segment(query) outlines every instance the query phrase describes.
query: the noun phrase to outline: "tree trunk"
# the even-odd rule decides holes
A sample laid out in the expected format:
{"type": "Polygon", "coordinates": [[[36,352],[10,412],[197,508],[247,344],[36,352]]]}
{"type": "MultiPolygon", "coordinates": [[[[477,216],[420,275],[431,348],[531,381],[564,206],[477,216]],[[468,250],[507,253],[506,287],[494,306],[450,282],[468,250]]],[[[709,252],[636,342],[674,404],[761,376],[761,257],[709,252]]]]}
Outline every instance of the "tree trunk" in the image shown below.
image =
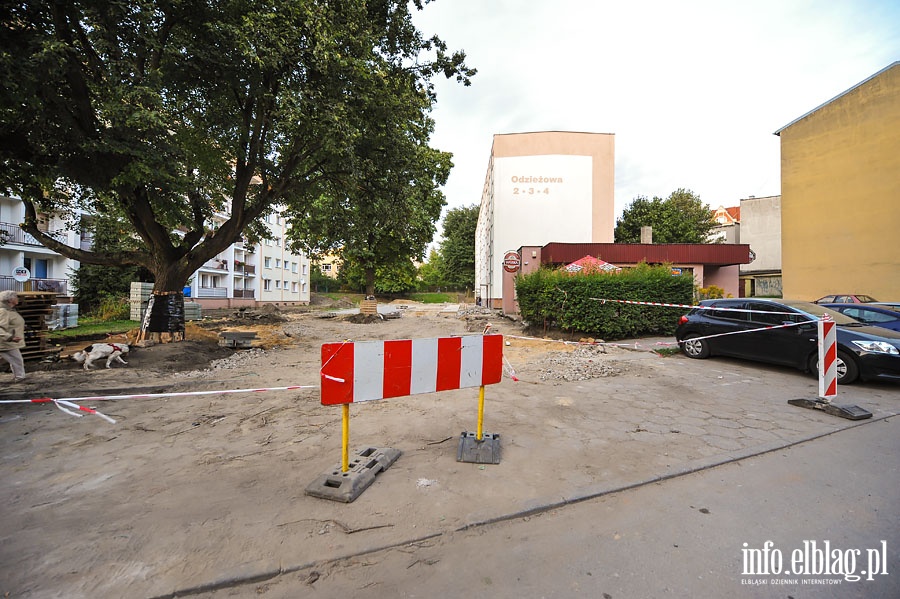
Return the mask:
{"type": "Polygon", "coordinates": [[[157,261],[153,270],[155,281],[147,311],[143,319],[138,339],[158,342],[166,340],[174,342],[185,340],[184,296],[183,291],[189,277],[194,271],[186,261],[181,260],[176,262],[157,261]]]}
{"type": "Polygon", "coordinates": [[[365,270],[365,292],[367,297],[374,297],[375,291],[375,267],[367,267],[365,270]]]}

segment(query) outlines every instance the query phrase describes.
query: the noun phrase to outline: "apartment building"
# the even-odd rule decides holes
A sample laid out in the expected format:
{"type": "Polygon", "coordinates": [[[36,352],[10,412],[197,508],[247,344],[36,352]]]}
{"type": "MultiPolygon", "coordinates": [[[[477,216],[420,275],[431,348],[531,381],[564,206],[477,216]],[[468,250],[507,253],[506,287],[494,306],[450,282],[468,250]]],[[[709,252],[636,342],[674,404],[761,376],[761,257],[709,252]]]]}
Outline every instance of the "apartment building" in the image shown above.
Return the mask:
{"type": "Polygon", "coordinates": [[[476,232],[476,298],[485,305],[500,308],[504,302],[504,256],[524,245],[539,246],[552,242],[585,243],[609,243],[613,241],[614,219],[614,134],[549,131],[529,133],[499,134],[494,136],[482,195],[476,232]]]}
{"type": "Polygon", "coordinates": [[[305,254],[291,252],[285,240],[289,226],[282,211],[277,211],[264,218],[271,236],[260,244],[252,245],[242,241],[232,245],[195,272],[185,290],[185,294],[205,307],[210,308],[253,306],[260,304],[289,305],[310,303],[310,260],[305,254]]]}
{"type": "MultiPolygon", "coordinates": [[[[22,230],[19,225],[25,220],[25,209],[20,199],[0,195],[0,290],[53,292],[64,302],[69,301],[74,291],[71,286],[70,276],[79,266],[79,262],[64,257],[43,246],[33,237],[22,230]],[[23,275],[22,268],[27,269],[27,277],[23,275]]],[[[90,247],[90,240],[79,231],[71,230],[71,226],[55,216],[39,215],[39,227],[60,241],[74,247],[90,247]]]]}
{"type": "MultiPolygon", "coordinates": [[[[272,239],[253,245],[241,241],[230,246],[195,272],[185,288],[185,295],[207,308],[253,306],[264,303],[279,305],[308,304],[310,299],[309,271],[310,262],[307,256],[290,251],[284,242],[288,227],[282,212],[278,211],[265,219],[272,239]]],[[[25,216],[24,206],[20,199],[0,196],[0,290],[35,291],[55,291],[60,303],[70,302],[75,292],[71,278],[81,263],[62,256],[43,246],[19,227],[25,216]],[[22,275],[23,266],[29,274],[26,281],[22,275]]],[[[81,230],[73,230],[69,224],[56,217],[44,216],[40,220],[42,230],[47,231],[69,246],[89,249],[92,241],[88,233],[81,230]]],[[[218,219],[225,220],[228,215],[219,215],[218,219]]]]}

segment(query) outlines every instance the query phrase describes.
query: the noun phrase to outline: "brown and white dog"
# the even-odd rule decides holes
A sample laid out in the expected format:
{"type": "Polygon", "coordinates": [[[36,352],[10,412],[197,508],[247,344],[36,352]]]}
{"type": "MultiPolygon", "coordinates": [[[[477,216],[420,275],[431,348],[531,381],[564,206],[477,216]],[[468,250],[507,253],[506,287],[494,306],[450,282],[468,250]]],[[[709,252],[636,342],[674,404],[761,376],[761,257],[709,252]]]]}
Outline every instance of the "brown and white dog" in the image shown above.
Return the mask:
{"type": "Polygon", "coordinates": [[[94,361],[99,360],[106,359],[106,368],[111,368],[111,364],[116,361],[122,364],[127,365],[121,356],[129,352],[129,346],[126,344],[110,343],[98,343],[87,347],[83,350],[79,351],[71,356],[76,361],[84,364],[84,370],[90,370],[94,361]]]}

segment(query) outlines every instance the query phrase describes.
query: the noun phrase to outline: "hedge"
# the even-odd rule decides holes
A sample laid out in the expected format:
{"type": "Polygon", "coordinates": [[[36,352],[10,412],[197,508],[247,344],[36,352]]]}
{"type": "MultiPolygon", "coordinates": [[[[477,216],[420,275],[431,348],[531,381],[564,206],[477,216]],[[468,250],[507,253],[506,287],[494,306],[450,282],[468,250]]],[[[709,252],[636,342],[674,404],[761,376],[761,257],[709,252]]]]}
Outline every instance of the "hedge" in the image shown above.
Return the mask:
{"type": "Polygon", "coordinates": [[[601,299],[610,299],[660,303],[693,304],[694,284],[692,274],[673,275],[669,265],[655,266],[641,264],[636,267],[616,273],[575,274],[560,270],[542,269],[531,274],[518,276],[516,280],[517,298],[522,319],[530,325],[581,333],[608,340],[654,335],[673,335],[679,317],[684,311],[677,308],[637,305],[597,301],[601,299]]]}

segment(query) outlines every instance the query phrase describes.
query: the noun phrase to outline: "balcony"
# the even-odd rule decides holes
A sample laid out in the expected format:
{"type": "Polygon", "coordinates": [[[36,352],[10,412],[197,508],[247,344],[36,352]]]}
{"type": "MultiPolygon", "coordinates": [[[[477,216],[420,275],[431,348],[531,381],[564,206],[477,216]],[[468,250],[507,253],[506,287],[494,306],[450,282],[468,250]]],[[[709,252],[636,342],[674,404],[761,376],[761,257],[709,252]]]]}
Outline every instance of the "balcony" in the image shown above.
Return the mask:
{"type": "Polygon", "coordinates": [[[61,296],[68,296],[67,289],[67,281],[62,279],[49,279],[33,278],[23,283],[15,281],[11,276],[0,275],[0,291],[10,290],[20,292],[49,292],[61,296]]]}
{"type": "Polygon", "coordinates": [[[255,275],[255,265],[247,264],[241,262],[235,261],[234,266],[234,270],[235,274],[242,275],[255,275]]]}
{"type": "Polygon", "coordinates": [[[192,296],[195,298],[227,298],[227,293],[228,289],[224,287],[201,287],[195,290],[196,294],[192,296]]]}
{"type": "Polygon", "coordinates": [[[208,261],[201,267],[202,269],[223,270],[228,271],[228,261],[221,259],[214,259],[209,261],[208,261]]]}
{"type": "MultiPolygon", "coordinates": [[[[12,244],[34,246],[44,246],[31,235],[22,230],[18,224],[0,222],[0,246],[5,245],[12,244]]],[[[46,233],[63,243],[67,243],[67,236],[65,232],[48,232],[46,233]]]]}
{"type": "Polygon", "coordinates": [[[251,299],[255,297],[255,293],[253,289],[233,289],[233,298],[249,298],[251,299]]]}

